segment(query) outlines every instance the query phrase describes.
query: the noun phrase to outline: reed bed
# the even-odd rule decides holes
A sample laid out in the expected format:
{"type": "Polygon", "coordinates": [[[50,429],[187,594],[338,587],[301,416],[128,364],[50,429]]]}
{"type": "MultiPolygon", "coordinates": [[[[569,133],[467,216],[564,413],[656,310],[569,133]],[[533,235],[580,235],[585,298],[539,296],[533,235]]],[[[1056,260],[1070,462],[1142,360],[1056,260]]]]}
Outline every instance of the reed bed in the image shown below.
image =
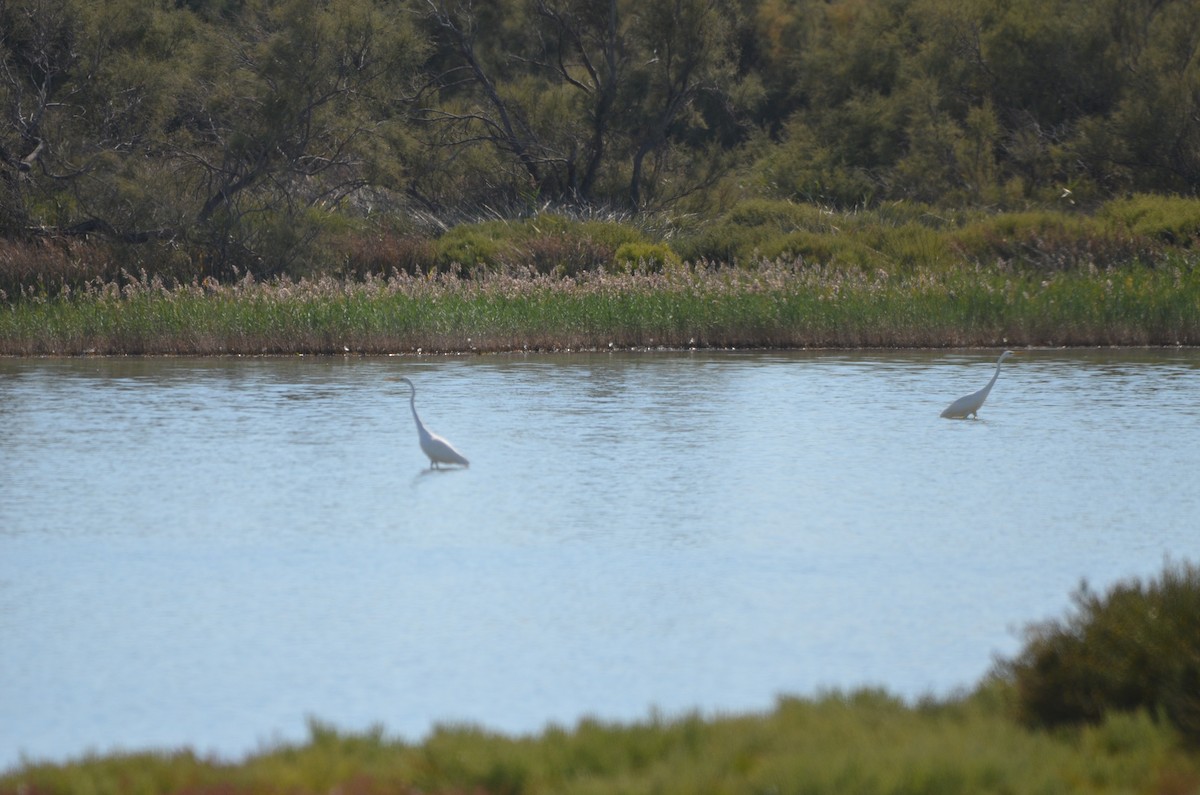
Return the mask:
{"type": "Polygon", "coordinates": [[[704,262],[616,273],[600,270],[569,276],[509,272],[501,273],[368,276],[351,280],[325,276],[312,279],[171,284],[143,275],[50,296],[26,295],[0,309],[0,355],[380,354],[657,348],[827,348],[1052,345],[1200,345],[1200,274],[1191,261],[1105,270],[1089,269],[1042,273],[1003,268],[915,269],[895,274],[880,270],[826,268],[795,259],[760,261],[747,266],[716,266],[704,262]]]}

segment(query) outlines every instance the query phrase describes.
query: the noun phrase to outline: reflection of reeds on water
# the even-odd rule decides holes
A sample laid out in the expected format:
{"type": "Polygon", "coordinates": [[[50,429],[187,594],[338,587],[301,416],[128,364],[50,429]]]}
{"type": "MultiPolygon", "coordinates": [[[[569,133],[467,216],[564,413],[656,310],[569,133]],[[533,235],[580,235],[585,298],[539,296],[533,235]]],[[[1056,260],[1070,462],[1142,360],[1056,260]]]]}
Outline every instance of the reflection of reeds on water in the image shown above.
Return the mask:
{"type": "Polygon", "coordinates": [[[591,271],[566,278],[533,273],[429,274],[261,281],[246,278],[224,285],[208,280],[172,286],[146,276],[99,284],[52,298],[26,297],[10,303],[0,317],[0,353],[22,355],[58,354],[389,353],[686,347],[914,347],[1020,345],[1166,345],[1200,343],[1200,274],[1189,264],[1032,274],[1004,269],[907,270],[903,272],[815,266],[795,259],[762,261],[747,266],[673,265],[661,270],[591,271]]]}

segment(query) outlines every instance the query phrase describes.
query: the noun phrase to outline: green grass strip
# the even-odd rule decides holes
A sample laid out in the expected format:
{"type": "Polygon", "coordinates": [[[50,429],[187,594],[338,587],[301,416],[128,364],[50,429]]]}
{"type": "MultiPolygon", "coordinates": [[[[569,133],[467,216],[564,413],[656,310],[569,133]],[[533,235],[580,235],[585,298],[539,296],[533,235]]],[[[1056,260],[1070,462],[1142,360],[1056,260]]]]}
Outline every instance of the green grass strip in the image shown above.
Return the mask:
{"type": "Polygon", "coordinates": [[[1200,345],[1200,275],[1192,263],[1046,274],[997,270],[912,271],[900,274],[815,268],[796,263],[762,262],[750,267],[673,267],[666,273],[590,274],[571,279],[493,275],[470,279],[442,276],[341,281],[332,279],[167,287],[147,281],[105,286],[57,298],[23,299],[0,307],[0,355],[364,353],[494,351],[669,347],[736,348],[1163,345],[1200,345]]]}

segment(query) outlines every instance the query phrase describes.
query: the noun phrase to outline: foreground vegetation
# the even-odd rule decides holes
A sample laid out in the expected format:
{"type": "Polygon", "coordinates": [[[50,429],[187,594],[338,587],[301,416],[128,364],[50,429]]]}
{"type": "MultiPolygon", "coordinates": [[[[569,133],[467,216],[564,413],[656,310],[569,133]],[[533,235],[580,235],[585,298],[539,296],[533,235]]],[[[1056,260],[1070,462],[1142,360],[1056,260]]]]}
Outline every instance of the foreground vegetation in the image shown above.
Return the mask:
{"type": "Polygon", "coordinates": [[[571,731],[551,729],[535,737],[507,737],[469,728],[441,728],[418,746],[387,739],[379,732],[343,734],[315,725],[308,743],[266,752],[234,765],[201,758],[188,753],[115,755],[62,766],[31,766],[0,779],[1,795],[49,795],[53,793],[230,795],[244,793],[381,795],[385,793],[474,793],[481,795],[639,793],[668,795],[694,793],[883,793],[1193,793],[1200,787],[1200,758],[1180,747],[1176,736],[1143,713],[1113,716],[1097,726],[1058,735],[1030,732],[1004,718],[981,697],[962,703],[913,708],[876,691],[809,700],[783,699],[771,714],[743,717],[658,719],[624,727],[585,720],[571,731]]]}
{"type": "Polygon", "coordinates": [[[119,754],[60,765],[27,764],[0,778],[0,795],[67,793],[305,794],[310,793],[490,793],[498,795],[565,793],[848,793],[1155,793],[1181,795],[1200,789],[1200,566],[1169,566],[1158,581],[1120,583],[1102,597],[1081,587],[1073,616],[1029,629],[1029,645],[968,696],[910,705],[875,690],[810,699],[784,698],[766,715],[657,717],[629,726],[585,720],[572,729],[550,728],[535,737],[506,737],[470,727],[441,727],[419,745],[386,738],[380,730],[348,735],[315,723],[307,743],[264,751],[237,763],[199,758],[190,752],[119,754]]]}

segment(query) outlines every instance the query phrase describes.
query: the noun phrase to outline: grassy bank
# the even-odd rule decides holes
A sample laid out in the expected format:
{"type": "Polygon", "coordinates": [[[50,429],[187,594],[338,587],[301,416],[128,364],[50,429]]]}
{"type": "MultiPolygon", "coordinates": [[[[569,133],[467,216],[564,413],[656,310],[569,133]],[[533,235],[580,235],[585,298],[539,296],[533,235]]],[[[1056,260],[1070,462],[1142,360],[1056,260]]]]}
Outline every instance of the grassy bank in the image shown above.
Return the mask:
{"type": "Polygon", "coordinates": [[[44,297],[28,296],[0,307],[0,355],[152,354],[377,353],[587,349],[655,347],[907,347],[1061,345],[1200,345],[1200,273],[1193,258],[1178,256],[1151,267],[1083,268],[1044,273],[1006,267],[876,269],[826,268],[782,258],[739,266],[673,264],[616,273],[598,269],[573,276],[486,272],[469,279],[445,273],[417,276],[396,272],[390,277],[288,279],[259,282],[248,278],[226,285],[210,281],[168,286],[154,278],[128,278],[44,297]]]}

